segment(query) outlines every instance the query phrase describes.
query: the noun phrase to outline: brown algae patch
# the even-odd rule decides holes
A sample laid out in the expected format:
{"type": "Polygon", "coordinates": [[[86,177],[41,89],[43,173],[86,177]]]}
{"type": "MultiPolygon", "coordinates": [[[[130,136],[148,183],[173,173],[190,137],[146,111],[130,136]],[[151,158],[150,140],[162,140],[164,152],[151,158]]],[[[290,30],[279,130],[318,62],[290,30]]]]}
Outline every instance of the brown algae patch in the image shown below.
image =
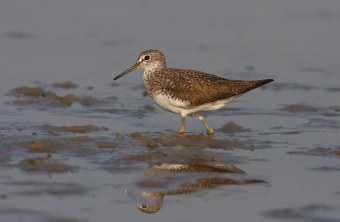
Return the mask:
{"type": "Polygon", "coordinates": [[[48,140],[35,140],[27,143],[26,145],[29,150],[29,152],[34,153],[50,153],[52,150],[54,143],[52,140],[46,139],[48,140]]]}
{"type": "Polygon", "coordinates": [[[39,87],[33,87],[24,86],[16,88],[15,88],[11,91],[14,93],[19,96],[36,97],[40,97],[44,95],[45,93],[43,89],[39,87]]]}
{"type": "Polygon", "coordinates": [[[319,153],[324,153],[329,152],[330,149],[325,147],[317,147],[309,151],[319,153]]]}
{"type": "Polygon", "coordinates": [[[54,87],[66,89],[70,89],[77,88],[77,85],[73,83],[70,81],[65,81],[63,82],[62,82],[58,83],[60,82],[54,83],[51,85],[54,87]]]}
{"type": "MultiPolygon", "coordinates": [[[[74,104],[74,103],[78,103],[84,106],[91,106],[97,104],[101,102],[100,100],[92,97],[86,96],[80,96],[72,95],[60,96],[54,92],[47,91],[40,87],[36,87],[22,86],[23,87],[18,87],[11,90],[9,94],[11,96],[15,96],[17,99],[12,102],[12,104],[19,105],[28,105],[37,104],[46,107],[68,107],[74,104]]],[[[71,83],[63,82],[65,83],[60,83],[60,87],[64,89],[68,87],[71,87],[71,83]]]]}
{"type": "Polygon", "coordinates": [[[312,149],[311,148],[310,152],[315,153],[330,155],[332,155],[339,156],[340,158],[340,147],[338,148],[333,148],[321,147],[317,147],[312,149]]]}
{"type": "Polygon", "coordinates": [[[59,126],[44,125],[43,127],[45,131],[51,132],[64,132],[79,133],[83,134],[95,131],[102,131],[100,130],[108,131],[108,128],[102,127],[97,127],[92,125],[88,125],[70,126],[63,126],[57,127],[59,126]]]}
{"type": "Polygon", "coordinates": [[[59,127],[55,130],[60,131],[76,133],[87,133],[91,131],[92,131],[96,130],[91,126],[62,126],[64,127],[59,127]]]}
{"type": "Polygon", "coordinates": [[[333,150],[331,153],[335,155],[340,157],[340,147],[339,149],[333,150]]]}
{"type": "Polygon", "coordinates": [[[13,103],[16,105],[30,105],[36,102],[35,100],[29,99],[17,99],[19,100],[15,100],[13,103]]]}

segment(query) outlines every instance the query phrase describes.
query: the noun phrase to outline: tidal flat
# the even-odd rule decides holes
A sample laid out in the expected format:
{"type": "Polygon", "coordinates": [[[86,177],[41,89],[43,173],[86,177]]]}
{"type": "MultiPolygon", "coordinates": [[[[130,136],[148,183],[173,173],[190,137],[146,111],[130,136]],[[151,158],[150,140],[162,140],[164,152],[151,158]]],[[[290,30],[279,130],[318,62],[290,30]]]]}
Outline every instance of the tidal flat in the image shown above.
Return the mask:
{"type": "Polygon", "coordinates": [[[161,221],[231,221],[235,222],[290,221],[339,221],[340,217],[340,112],[339,19],[340,2],[300,0],[279,2],[242,0],[181,3],[150,1],[134,4],[124,1],[87,1],[77,0],[56,2],[40,0],[1,2],[0,18],[0,221],[52,222],[161,221]],[[246,80],[272,78],[276,81],[240,97],[222,109],[205,114],[208,122],[216,131],[214,136],[207,136],[204,128],[197,119],[187,118],[186,133],[182,135],[176,133],[180,125],[180,117],[159,108],[146,94],[139,70],[114,83],[112,78],[136,61],[138,53],[148,48],[158,48],[165,53],[168,67],[190,68],[216,74],[226,78],[246,80]]]}

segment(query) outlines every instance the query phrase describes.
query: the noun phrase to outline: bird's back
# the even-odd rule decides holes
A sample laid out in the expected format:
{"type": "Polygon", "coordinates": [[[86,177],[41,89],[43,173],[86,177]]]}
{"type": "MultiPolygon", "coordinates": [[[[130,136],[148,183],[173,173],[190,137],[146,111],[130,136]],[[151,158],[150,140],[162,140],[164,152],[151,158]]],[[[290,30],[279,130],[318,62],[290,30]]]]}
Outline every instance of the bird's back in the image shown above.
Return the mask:
{"type": "Polygon", "coordinates": [[[273,81],[272,79],[256,80],[247,81],[241,80],[230,80],[214,75],[194,70],[190,70],[169,68],[167,68],[151,73],[144,78],[146,88],[151,95],[154,93],[162,93],[167,95],[174,99],[182,101],[189,102],[191,107],[193,107],[208,103],[214,102],[219,100],[223,100],[243,94],[251,90],[273,81]]]}

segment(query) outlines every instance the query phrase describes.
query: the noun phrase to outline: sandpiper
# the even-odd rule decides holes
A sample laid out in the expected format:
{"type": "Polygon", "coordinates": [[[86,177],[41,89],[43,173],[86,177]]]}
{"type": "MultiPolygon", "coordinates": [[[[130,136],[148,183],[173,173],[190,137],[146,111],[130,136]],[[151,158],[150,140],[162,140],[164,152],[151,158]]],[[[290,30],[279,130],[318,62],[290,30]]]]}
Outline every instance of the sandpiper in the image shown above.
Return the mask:
{"type": "Polygon", "coordinates": [[[253,80],[248,81],[240,80],[233,80],[227,79],[214,75],[195,70],[185,69],[167,68],[164,54],[160,51],[155,49],[151,49],[141,52],[136,63],[113,79],[115,80],[135,70],[140,68],[144,69],[143,79],[145,87],[149,95],[153,100],[157,104],[164,109],[177,114],[181,114],[181,125],[178,131],[181,135],[185,130],[185,118],[189,115],[198,118],[206,128],[208,135],[213,135],[214,131],[207,123],[201,112],[219,109],[239,96],[251,90],[273,81],[273,79],[253,80]]]}

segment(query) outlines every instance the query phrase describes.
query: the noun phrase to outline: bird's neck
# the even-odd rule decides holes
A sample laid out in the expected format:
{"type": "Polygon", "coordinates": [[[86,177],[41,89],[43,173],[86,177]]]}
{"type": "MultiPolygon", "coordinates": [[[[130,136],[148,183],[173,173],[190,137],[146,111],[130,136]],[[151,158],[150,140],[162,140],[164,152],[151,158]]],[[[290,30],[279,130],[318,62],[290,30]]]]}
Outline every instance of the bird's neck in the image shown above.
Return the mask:
{"type": "Polygon", "coordinates": [[[159,71],[166,68],[166,66],[165,62],[155,62],[150,64],[146,67],[144,67],[144,72],[149,72],[153,73],[154,72],[159,71]]]}

